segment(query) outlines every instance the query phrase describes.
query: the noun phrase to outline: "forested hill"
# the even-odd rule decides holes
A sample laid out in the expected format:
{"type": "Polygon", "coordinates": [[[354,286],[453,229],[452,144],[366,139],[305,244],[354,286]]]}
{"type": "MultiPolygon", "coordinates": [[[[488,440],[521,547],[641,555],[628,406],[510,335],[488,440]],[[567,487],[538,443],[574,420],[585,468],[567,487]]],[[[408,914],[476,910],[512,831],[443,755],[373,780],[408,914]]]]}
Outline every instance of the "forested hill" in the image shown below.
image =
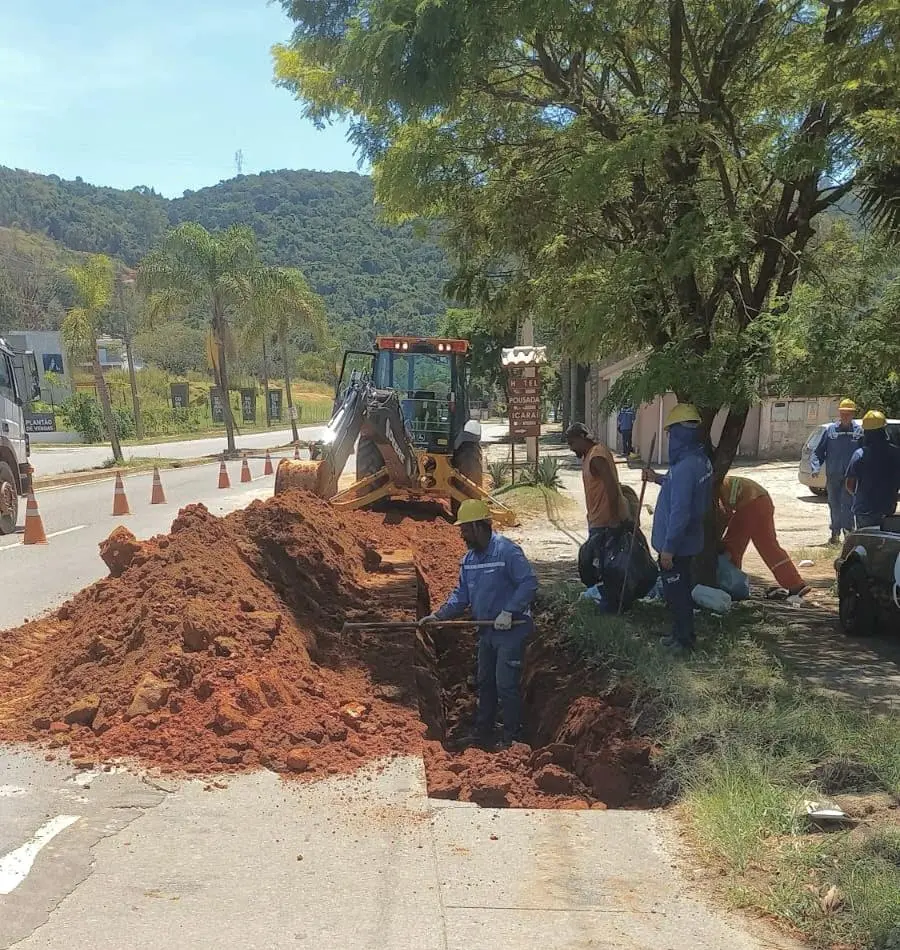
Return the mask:
{"type": "Polygon", "coordinates": [[[300,267],[325,299],[333,321],[355,331],[345,335],[364,338],[373,332],[433,332],[447,306],[441,291],[449,269],[443,250],[433,241],[419,237],[410,226],[390,227],[379,222],[370,178],[356,174],[287,170],[242,176],[170,201],[145,187],[125,191],[0,167],[0,225],[45,234],[72,250],[105,253],[135,266],[169,227],[193,219],[209,229],[221,229],[235,223],[249,224],[257,234],[266,263],[300,267]]]}

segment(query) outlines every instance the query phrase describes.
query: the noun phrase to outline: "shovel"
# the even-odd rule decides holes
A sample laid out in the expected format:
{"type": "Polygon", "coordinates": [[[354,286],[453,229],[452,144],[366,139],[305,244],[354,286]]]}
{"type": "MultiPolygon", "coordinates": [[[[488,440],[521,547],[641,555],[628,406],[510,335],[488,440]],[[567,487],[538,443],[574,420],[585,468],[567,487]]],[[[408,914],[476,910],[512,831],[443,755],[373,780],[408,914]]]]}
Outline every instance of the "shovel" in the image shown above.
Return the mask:
{"type": "MultiPolygon", "coordinates": [[[[389,622],[345,622],[342,628],[341,634],[352,631],[358,631],[405,630],[414,631],[420,628],[420,623],[416,621],[391,621],[389,622]]],[[[425,627],[436,627],[465,628],[493,626],[494,620],[439,620],[428,622],[425,627]]],[[[512,623],[513,628],[526,622],[519,620],[512,623]]]]}

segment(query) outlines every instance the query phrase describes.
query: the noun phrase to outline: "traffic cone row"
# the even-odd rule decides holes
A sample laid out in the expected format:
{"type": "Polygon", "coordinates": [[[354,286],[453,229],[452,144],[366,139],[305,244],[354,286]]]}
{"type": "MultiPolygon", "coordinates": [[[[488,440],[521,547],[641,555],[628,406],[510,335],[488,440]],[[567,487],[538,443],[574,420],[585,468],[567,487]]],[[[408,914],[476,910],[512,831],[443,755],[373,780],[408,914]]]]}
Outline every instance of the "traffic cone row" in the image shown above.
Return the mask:
{"type": "MultiPolygon", "coordinates": [[[[28,494],[23,539],[24,545],[44,544],[48,542],[35,495],[33,491],[28,494]]],[[[123,479],[121,473],[116,473],[112,513],[115,518],[131,514],[123,479]]],[[[150,505],[167,504],[158,467],[154,467],[150,505]]],[[[221,460],[218,483],[218,489],[226,489],[231,487],[230,480],[225,461],[221,460]]],[[[245,483],[253,481],[247,457],[242,459],[241,482],[245,483]]],[[[275,474],[270,453],[267,449],[265,460],[264,475],[275,474]]],[[[299,457],[296,449],[295,456],[299,457]]]]}

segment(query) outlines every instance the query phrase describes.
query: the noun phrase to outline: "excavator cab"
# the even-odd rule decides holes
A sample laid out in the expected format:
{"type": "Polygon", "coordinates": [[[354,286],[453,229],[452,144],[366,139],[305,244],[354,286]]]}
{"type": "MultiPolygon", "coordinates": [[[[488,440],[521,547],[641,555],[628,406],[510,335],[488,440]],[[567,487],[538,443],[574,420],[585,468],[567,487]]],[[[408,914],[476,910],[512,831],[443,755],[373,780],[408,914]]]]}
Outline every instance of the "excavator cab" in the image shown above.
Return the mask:
{"type": "Polygon", "coordinates": [[[497,524],[515,524],[515,514],[482,488],[483,466],[480,422],[469,418],[467,358],[470,344],[460,339],[378,336],[373,351],[349,351],[345,354],[332,417],[321,440],[311,450],[311,462],[281,461],[276,477],[275,494],[292,487],[305,488],[330,499],[336,507],[363,508],[385,499],[438,497],[449,501],[452,514],[467,497],[487,500],[497,524]],[[356,483],[338,492],[338,480],[356,444],[356,483]]]}
{"type": "Polygon", "coordinates": [[[464,340],[422,339],[402,337],[378,337],[376,341],[376,356],[374,366],[374,383],[378,389],[396,391],[399,397],[403,418],[414,446],[435,454],[452,454],[456,437],[468,421],[467,370],[466,361],[469,344],[464,340]]]}

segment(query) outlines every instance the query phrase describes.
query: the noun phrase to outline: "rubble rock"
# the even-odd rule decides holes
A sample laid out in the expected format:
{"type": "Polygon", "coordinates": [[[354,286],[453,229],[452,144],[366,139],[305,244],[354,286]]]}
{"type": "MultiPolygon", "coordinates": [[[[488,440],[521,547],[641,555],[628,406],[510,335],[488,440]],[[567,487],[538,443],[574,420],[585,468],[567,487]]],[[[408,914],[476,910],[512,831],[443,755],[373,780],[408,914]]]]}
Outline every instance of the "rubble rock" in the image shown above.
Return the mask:
{"type": "Polygon", "coordinates": [[[64,722],[73,725],[91,726],[99,710],[100,704],[100,697],[95,694],[90,694],[73,703],[65,713],[63,717],[64,722]]]}
{"type": "Polygon", "coordinates": [[[136,689],[131,703],[124,716],[127,720],[146,715],[163,707],[167,702],[170,694],[176,684],[161,679],[152,673],[146,673],[141,680],[136,689]]]}

